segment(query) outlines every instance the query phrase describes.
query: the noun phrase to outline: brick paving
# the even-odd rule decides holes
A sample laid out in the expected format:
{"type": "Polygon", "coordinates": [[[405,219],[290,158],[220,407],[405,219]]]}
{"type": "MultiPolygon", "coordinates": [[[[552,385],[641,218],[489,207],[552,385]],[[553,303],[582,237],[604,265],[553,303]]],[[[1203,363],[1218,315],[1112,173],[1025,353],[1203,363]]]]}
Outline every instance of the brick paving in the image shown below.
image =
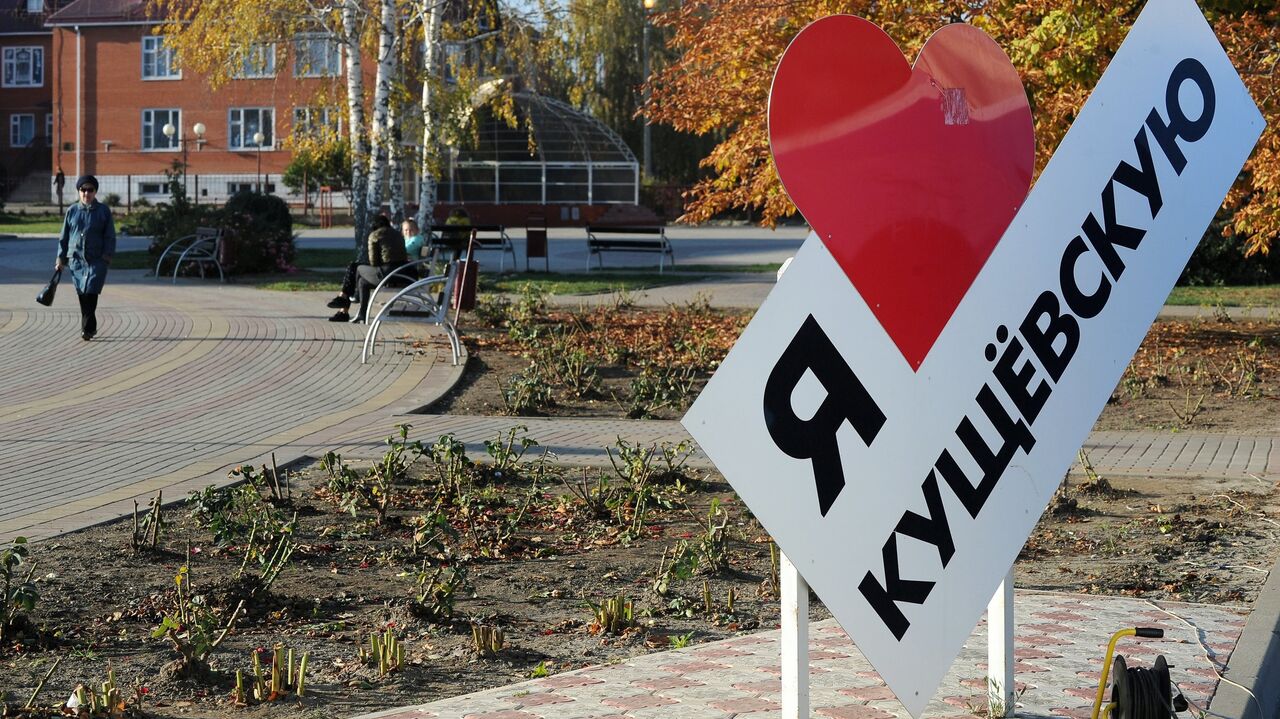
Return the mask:
{"type": "MultiPolygon", "coordinates": [[[[502,712],[518,711],[523,719],[603,719],[610,716],[727,719],[780,717],[779,634],[776,630],[640,657],[618,664],[581,670],[420,705],[364,715],[361,719],[455,719],[513,716],[502,712]]],[[[1245,622],[1246,610],[1238,608],[1018,590],[1015,603],[1018,668],[1018,717],[1088,717],[1097,687],[1101,663],[1110,633],[1130,625],[1157,626],[1165,630],[1164,639],[1127,638],[1118,645],[1117,653],[1148,667],[1159,653],[1175,668],[1170,672],[1193,707],[1208,707],[1216,687],[1214,671],[1222,671],[1245,622]]],[[[909,716],[833,619],[811,624],[811,714],[832,719],[909,716]]],[[[929,717],[972,717],[985,710],[986,621],[979,624],[924,714],[929,717]]]]}
{"type": "MultiPolygon", "coordinates": [[[[1262,483],[1273,486],[1280,478],[1280,443],[1272,436],[1243,436],[1184,433],[1132,432],[1092,432],[1083,446],[1093,467],[1103,474],[1217,479],[1254,490],[1262,483]]],[[[605,448],[613,445],[618,437],[643,444],[689,442],[693,452],[688,461],[691,466],[707,468],[712,466],[678,421],[574,418],[432,415],[421,414],[399,418],[414,425],[411,436],[428,441],[448,432],[467,444],[469,452],[484,455],[483,442],[522,424],[528,429],[524,433],[567,463],[594,465],[609,463],[605,448]]],[[[380,456],[387,430],[394,422],[358,428],[331,437],[343,454],[353,456],[380,456]]]]}
{"type": "Polygon", "coordinates": [[[432,382],[449,380],[449,360],[446,345],[422,324],[397,324],[373,362],[361,366],[358,357],[364,326],[326,322],[323,303],[315,294],[272,293],[206,283],[122,282],[109,285],[101,304],[99,337],[89,343],[80,340],[74,294],[65,288],[52,309],[31,303],[34,285],[0,285],[0,308],[0,328],[0,463],[7,468],[0,481],[0,536],[47,537],[130,513],[135,500],[144,503],[159,490],[172,500],[212,482],[225,481],[227,468],[243,462],[293,458],[288,445],[338,429],[407,410],[432,382]],[[396,336],[428,341],[424,350],[405,353],[406,341],[396,336]]]}

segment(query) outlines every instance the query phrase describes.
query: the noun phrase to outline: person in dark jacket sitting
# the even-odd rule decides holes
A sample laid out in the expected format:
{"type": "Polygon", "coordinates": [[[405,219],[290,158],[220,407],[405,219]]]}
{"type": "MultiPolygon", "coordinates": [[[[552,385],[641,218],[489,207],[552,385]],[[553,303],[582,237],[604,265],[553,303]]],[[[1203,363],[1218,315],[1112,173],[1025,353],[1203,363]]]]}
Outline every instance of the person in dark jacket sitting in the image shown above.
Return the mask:
{"type": "MultiPolygon", "coordinates": [[[[366,322],[367,306],[370,294],[387,275],[408,262],[404,239],[400,232],[392,227],[390,219],[381,214],[374,219],[368,239],[368,252],[369,264],[354,264],[350,267],[340,295],[329,302],[329,306],[339,310],[329,321],[366,322]],[[350,317],[347,310],[353,293],[359,304],[359,309],[356,317],[350,317]]],[[[417,278],[411,268],[401,273],[406,278],[398,284],[404,284],[417,278]]]]}

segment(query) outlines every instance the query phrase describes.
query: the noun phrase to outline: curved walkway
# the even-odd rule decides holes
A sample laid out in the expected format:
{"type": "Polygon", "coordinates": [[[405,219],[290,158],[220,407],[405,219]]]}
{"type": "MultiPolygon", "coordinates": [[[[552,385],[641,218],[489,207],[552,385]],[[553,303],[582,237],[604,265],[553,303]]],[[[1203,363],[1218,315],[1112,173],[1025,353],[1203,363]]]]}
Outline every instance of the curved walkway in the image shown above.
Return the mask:
{"type": "Polygon", "coordinates": [[[79,314],[70,288],[64,288],[51,309],[31,303],[37,285],[0,285],[0,308],[0,322],[0,467],[0,537],[43,538],[127,514],[161,490],[172,500],[211,483],[225,482],[228,469],[240,463],[290,459],[289,444],[414,408],[419,398],[451,384],[455,375],[444,338],[415,323],[396,324],[369,365],[358,362],[365,326],[326,322],[318,295],[263,292],[231,285],[123,281],[109,285],[101,303],[99,337],[88,343],[79,339],[79,314]]]}

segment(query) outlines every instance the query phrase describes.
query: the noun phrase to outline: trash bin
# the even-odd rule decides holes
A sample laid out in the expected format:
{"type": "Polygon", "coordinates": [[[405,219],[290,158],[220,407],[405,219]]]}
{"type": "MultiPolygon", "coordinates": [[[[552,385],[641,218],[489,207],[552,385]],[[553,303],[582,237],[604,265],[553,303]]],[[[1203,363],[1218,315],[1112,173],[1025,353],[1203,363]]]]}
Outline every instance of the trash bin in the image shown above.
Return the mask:
{"type": "Polygon", "coordinates": [[[458,280],[455,284],[451,304],[451,308],[459,310],[473,310],[476,303],[476,292],[479,269],[479,263],[474,260],[459,260],[459,273],[458,280]]]}
{"type": "Polygon", "coordinates": [[[549,271],[549,262],[547,242],[547,231],[545,217],[541,215],[528,215],[526,226],[526,271],[530,271],[530,258],[544,258],[544,271],[549,271]]]}

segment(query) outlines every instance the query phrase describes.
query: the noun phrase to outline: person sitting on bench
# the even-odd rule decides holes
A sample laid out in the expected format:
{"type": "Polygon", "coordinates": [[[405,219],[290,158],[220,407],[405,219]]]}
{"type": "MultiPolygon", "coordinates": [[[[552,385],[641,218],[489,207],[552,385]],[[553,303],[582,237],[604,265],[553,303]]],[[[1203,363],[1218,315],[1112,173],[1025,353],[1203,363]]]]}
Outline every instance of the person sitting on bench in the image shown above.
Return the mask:
{"type": "Polygon", "coordinates": [[[448,262],[460,259],[465,252],[470,238],[470,233],[467,228],[471,225],[470,217],[464,208],[458,207],[451,210],[444,224],[459,228],[442,231],[441,236],[441,243],[449,252],[448,262]]]}
{"type": "MultiPolygon", "coordinates": [[[[379,215],[374,219],[368,239],[368,250],[369,264],[351,263],[348,268],[340,294],[328,302],[328,306],[339,310],[328,319],[335,322],[339,321],[362,322],[366,321],[367,304],[370,293],[386,276],[408,262],[404,239],[400,232],[392,228],[390,219],[383,215],[379,215]],[[348,311],[352,300],[359,301],[359,309],[356,317],[350,317],[348,311]]],[[[399,273],[405,277],[396,284],[407,284],[418,277],[413,267],[399,273]]]]}

